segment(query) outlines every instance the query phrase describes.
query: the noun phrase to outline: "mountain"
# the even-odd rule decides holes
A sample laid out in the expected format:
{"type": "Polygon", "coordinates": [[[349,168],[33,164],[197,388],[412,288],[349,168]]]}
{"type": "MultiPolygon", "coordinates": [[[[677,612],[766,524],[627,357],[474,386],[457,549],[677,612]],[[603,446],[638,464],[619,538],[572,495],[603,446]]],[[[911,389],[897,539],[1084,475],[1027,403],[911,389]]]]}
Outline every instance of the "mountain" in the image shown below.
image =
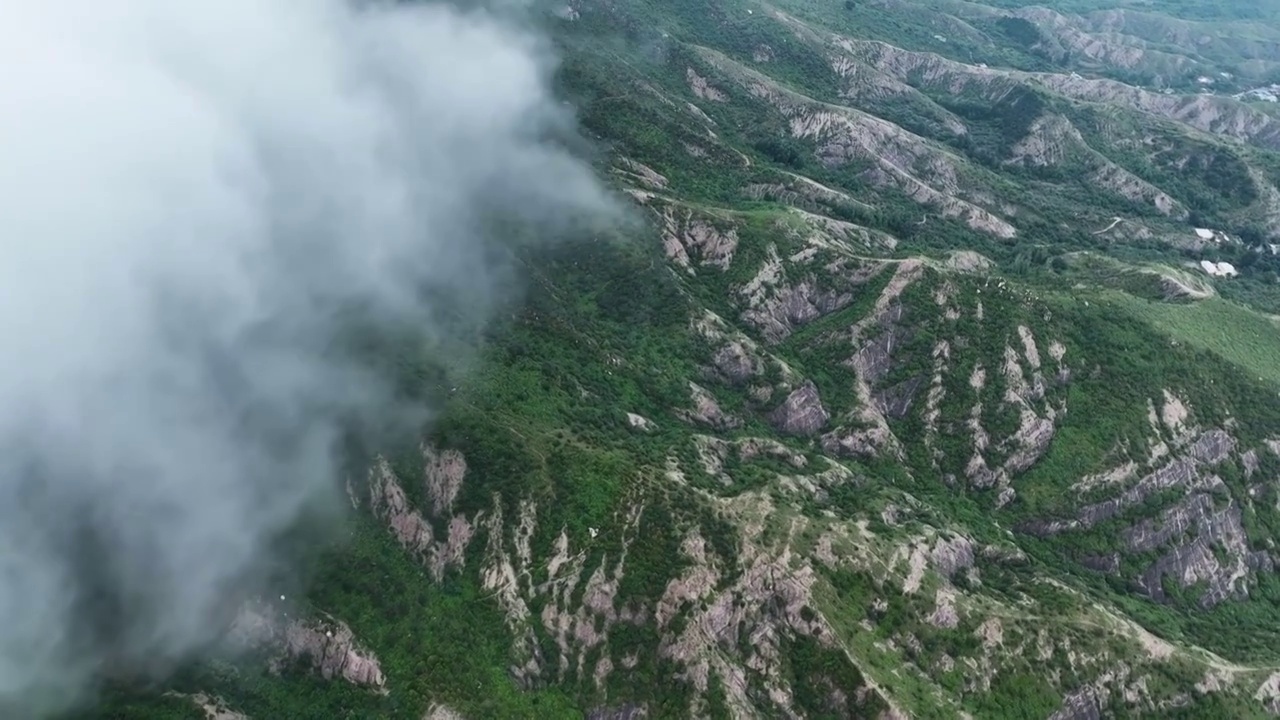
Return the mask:
{"type": "Polygon", "coordinates": [[[408,388],[442,397],[443,409],[419,443],[379,449],[352,467],[345,541],[313,558],[304,599],[247,601],[228,633],[251,657],[195,664],[161,686],[110,683],[92,717],[167,718],[804,717],[934,718],[1263,717],[1280,708],[1280,123],[1276,105],[1242,93],[1280,79],[1280,16],[1267,4],[1175,0],[1059,0],[1046,7],[953,0],[556,0],[541,17],[561,53],[559,90],[576,108],[596,163],[640,221],[617,234],[522,251],[528,286],[522,305],[489,332],[470,372],[437,381],[439,361],[410,342],[385,354],[408,388]]]}

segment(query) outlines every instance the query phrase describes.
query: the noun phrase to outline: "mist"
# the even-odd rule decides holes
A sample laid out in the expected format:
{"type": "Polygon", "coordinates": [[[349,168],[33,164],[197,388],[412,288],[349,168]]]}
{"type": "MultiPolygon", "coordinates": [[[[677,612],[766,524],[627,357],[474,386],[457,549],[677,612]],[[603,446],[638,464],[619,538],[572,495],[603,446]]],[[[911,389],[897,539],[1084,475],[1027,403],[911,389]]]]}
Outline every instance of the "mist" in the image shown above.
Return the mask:
{"type": "Polygon", "coordinates": [[[338,507],[339,441],[351,420],[419,424],[432,409],[398,402],[390,383],[339,349],[349,323],[411,331],[440,346],[465,342],[505,300],[517,274],[505,251],[515,242],[545,242],[607,220],[613,207],[589,168],[549,139],[571,133],[572,120],[548,89],[554,60],[540,39],[511,20],[434,5],[351,4],[342,0],[17,0],[0,4],[0,552],[0,705],[6,717],[48,715],[81,696],[103,671],[162,674],[212,641],[229,602],[278,537],[316,509],[338,507]]]}

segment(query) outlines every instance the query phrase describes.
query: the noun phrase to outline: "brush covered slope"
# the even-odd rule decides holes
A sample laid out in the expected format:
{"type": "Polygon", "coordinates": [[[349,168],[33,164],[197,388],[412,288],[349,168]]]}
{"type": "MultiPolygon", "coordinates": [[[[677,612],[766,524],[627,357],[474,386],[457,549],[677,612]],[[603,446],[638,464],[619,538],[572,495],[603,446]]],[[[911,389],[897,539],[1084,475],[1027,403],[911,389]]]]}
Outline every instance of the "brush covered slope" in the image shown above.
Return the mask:
{"type": "Polygon", "coordinates": [[[439,393],[445,408],[417,446],[386,450],[351,474],[348,540],[316,559],[305,600],[247,602],[227,636],[250,654],[192,666],[162,686],[109,685],[92,717],[169,718],[941,718],[1253,717],[1280,713],[1280,326],[1280,119],[1248,89],[1267,86],[1280,71],[1280,23],[1264,3],[1064,0],[1042,7],[946,0],[570,0],[549,5],[545,20],[562,49],[561,88],[601,150],[600,165],[645,223],[623,239],[587,239],[529,255],[527,301],[486,338],[480,362],[458,381],[407,345],[387,357],[411,391],[439,393]]]}

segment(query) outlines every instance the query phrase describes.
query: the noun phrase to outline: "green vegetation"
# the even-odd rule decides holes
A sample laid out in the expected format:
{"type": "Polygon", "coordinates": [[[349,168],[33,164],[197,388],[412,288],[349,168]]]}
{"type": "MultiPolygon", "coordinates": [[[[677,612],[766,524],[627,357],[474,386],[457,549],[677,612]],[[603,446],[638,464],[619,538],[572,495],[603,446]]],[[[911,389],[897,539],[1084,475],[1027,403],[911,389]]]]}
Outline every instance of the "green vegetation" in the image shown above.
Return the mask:
{"type": "MultiPolygon", "coordinates": [[[[577,238],[520,255],[526,292],[461,360],[410,336],[365,347],[409,396],[438,408],[424,440],[466,457],[467,473],[449,515],[432,516],[417,442],[380,449],[438,540],[458,518],[473,531],[462,558],[437,581],[364,506],[342,526],[342,541],[309,557],[304,612],[343,620],[385,672],[385,693],[319,677],[303,658],[270,673],[264,656],[192,663],[164,686],[109,685],[93,718],[200,718],[191,700],[162,692],[208,693],[251,718],[420,718],[435,704],[469,717],[582,718],[595,709],[643,706],[651,717],[874,717],[892,705],[916,717],[1047,717],[1082,687],[1105,684],[1103,716],[1252,717],[1264,710],[1253,694],[1280,660],[1277,490],[1280,458],[1265,442],[1280,438],[1280,259],[1263,252],[1280,156],[1267,140],[1226,139],[1125,102],[1084,101],[1018,75],[982,82],[974,68],[1152,78],[1185,72],[1168,42],[1145,39],[1143,60],[1124,67],[1067,49],[1063,35],[1035,16],[990,13],[1024,3],[779,1],[774,9],[748,0],[581,2],[575,20],[546,20],[563,58],[556,89],[574,104],[601,174],[645,197],[620,237],[577,238]],[[1238,510],[1240,529],[1206,543],[1204,565],[1239,571],[1229,594],[1210,608],[1201,599],[1216,577],[1160,578],[1161,602],[1138,583],[1151,566],[1206,533],[1201,516],[1150,549],[1125,546],[1134,528],[1164,528],[1172,508],[1200,493],[1217,516],[1238,510]],[[1186,484],[1149,491],[1098,522],[1049,535],[1030,530],[1118,497],[1146,474],[1189,455],[1198,431],[1229,430],[1233,449],[1186,484]],[[829,417],[813,433],[780,434],[773,411],[808,380],[829,417]],[[1202,647],[1243,666],[1220,692],[1190,692],[1209,672],[1202,647]],[[839,44],[843,37],[938,54],[879,63],[839,44]],[[691,420],[691,382],[706,389],[728,421],[691,420]],[[1234,262],[1242,277],[1218,281],[1199,272],[1199,259],[1234,262]],[[1081,481],[1133,462],[1132,474],[1085,488],[1081,481]],[[1030,422],[1049,422],[1052,438],[1030,453],[1030,422]],[[1015,238],[992,231],[978,209],[1015,227],[1015,238]],[[1196,241],[1193,224],[1226,232],[1228,240],[1196,241]],[[1154,653],[1139,626],[1174,645],[1154,653]],[[865,121],[840,135],[837,114],[865,121]],[[1047,118],[1062,132],[1034,134],[1047,118]],[[1143,182],[1172,201],[1161,208],[1143,182]]],[[[1273,13],[1264,5],[1151,0],[1129,16],[1134,37],[1151,38],[1177,25],[1168,15],[1204,20],[1213,39],[1273,13]]],[[[1254,54],[1274,28],[1259,26],[1234,50],[1206,41],[1195,61],[1226,69],[1254,54]]],[[[1137,3],[1057,0],[1055,10],[1082,14],[1137,3]]],[[[351,459],[358,479],[369,453],[351,459]]]]}

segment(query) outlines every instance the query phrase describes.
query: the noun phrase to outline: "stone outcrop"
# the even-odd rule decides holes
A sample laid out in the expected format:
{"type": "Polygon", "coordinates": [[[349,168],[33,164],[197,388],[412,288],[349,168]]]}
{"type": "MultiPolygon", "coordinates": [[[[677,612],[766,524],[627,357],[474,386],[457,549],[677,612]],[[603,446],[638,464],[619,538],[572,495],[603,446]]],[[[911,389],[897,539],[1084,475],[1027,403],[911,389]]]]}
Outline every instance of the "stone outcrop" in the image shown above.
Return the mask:
{"type": "Polygon", "coordinates": [[[883,449],[892,445],[895,440],[887,427],[877,427],[854,429],[845,428],[822,435],[820,444],[825,453],[840,457],[861,458],[875,458],[883,449]]]}
{"type": "MultiPolygon", "coordinates": [[[[412,507],[400,482],[386,459],[379,457],[369,471],[368,482],[370,505],[374,516],[385,522],[402,547],[426,564],[435,580],[440,580],[449,568],[462,566],[466,550],[474,533],[472,522],[460,514],[449,518],[444,539],[436,541],[432,526],[420,512],[412,507]]],[[[466,470],[465,461],[460,453],[453,451],[438,452],[424,445],[425,480],[427,493],[436,511],[435,517],[443,519],[452,507],[466,470]]]]}
{"type": "Polygon", "coordinates": [[[769,343],[776,344],[788,337],[799,327],[845,307],[852,302],[853,293],[819,288],[817,280],[808,279],[778,287],[766,298],[762,299],[743,312],[743,320],[757,329],[769,343]]]}
{"type": "Polygon", "coordinates": [[[817,388],[811,381],[807,381],[799,388],[790,393],[782,404],[769,415],[769,421],[778,432],[789,435],[802,436],[814,435],[824,427],[830,419],[830,415],[822,403],[817,388]]]}
{"type": "Polygon", "coordinates": [[[278,670],[287,662],[306,662],[325,679],[339,678],[358,686],[380,689],[385,685],[385,678],[377,658],[359,646],[353,632],[345,623],[327,616],[310,620],[290,619],[282,610],[264,602],[255,602],[244,605],[234,620],[229,633],[231,640],[242,647],[263,647],[273,649],[278,653],[271,666],[278,670]]]}
{"type": "Polygon", "coordinates": [[[1233,502],[1221,510],[1215,510],[1209,495],[1197,494],[1164,513],[1162,527],[1157,528],[1148,520],[1125,534],[1130,550],[1138,551],[1155,549],[1194,530],[1195,538],[1177,544],[1141,574],[1138,583],[1143,592],[1156,601],[1165,601],[1163,578],[1173,577],[1180,587],[1187,588],[1203,581],[1208,585],[1198,600],[1201,607],[1208,609],[1231,597],[1247,594],[1247,589],[1243,582],[1251,571],[1272,570],[1272,560],[1266,553],[1250,551],[1242,520],[1241,508],[1233,502]]]}
{"type": "Polygon", "coordinates": [[[975,555],[972,541],[962,536],[949,539],[941,539],[935,544],[930,552],[930,563],[939,573],[948,578],[954,577],[959,571],[972,567],[975,560],[975,555]]]}
{"type": "Polygon", "coordinates": [[[664,249],[668,258],[677,265],[692,272],[695,265],[708,266],[721,270],[727,270],[731,263],[739,241],[736,231],[732,228],[722,229],[710,220],[688,209],[669,205],[657,211],[661,224],[664,249]]]}
{"type": "Polygon", "coordinates": [[[743,342],[734,340],[729,342],[716,351],[712,358],[712,367],[718,376],[733,385],[743,385],[753,377],[761,373],[763,369],[763,363],[760,358],[751,352],[743,342]]]}
{"type": "Polygon", "coordinates": [[[694,383],[689,383],[690,392],[693,409],[682,412],[685,419],[715,429],[724,430],[733,429],[741,426],[742,422],[739,418],[726,414],[720,407],[713,395],[704,388],[694,383]]]}
{"type": "Polygon", "coordinates": [[[1092,686],[1087,686],[1069,694],[1064,698],[1062,706],[1050,716],[1048,720],[1102,720],[1102,706],[1097,692],[1092,686]]]}

